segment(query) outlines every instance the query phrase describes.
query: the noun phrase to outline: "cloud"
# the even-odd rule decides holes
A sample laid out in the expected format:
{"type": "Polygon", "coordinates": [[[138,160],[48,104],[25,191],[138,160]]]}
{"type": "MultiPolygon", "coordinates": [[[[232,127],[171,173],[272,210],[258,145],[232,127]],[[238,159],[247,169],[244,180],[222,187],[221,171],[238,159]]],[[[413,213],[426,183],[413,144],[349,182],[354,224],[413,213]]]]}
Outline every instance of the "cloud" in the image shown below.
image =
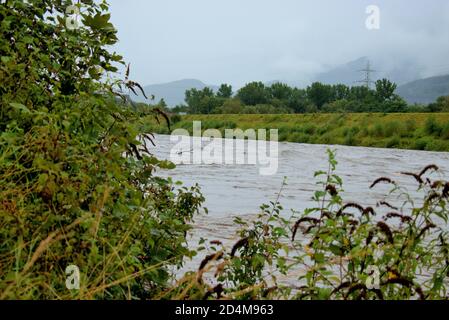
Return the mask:
{"type": "Polygon", "coordinates": [[[129,0],[110,0],[113,21],[119,31],[120,43],[114,48],[133,64],[133,76],[143,84],[155,83],[186,78],[197,78],[212,84],[227,82],[238,86],[253,80],[267,81],[277,79],[305,81],[314,73],[331,66],[342,64],[362,56],[370,56],[383,63],[382,68],[394,68],[396,63],[413,64],[423,74],[429,75],[440,72],[449,71],[449,65],[446,61],[449,51],[449,6],[448,0],[417,1],[395,0],[347,0],[343,1],[327,0],[308,1],[300,0],[231,0],[223,1],[201,0],[129,0]],[[376,4],[381,10],[381,30],[370,31],[365,28],[366,6],[376,4]]]}

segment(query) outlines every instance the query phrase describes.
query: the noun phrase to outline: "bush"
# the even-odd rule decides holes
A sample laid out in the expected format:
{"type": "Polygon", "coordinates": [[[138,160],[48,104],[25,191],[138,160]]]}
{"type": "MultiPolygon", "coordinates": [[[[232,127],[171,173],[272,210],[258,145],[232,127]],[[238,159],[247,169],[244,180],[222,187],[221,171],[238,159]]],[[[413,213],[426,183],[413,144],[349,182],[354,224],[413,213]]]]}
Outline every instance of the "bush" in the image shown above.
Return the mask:
{"type": "Polygon", "coordinates": [[[310,143],[311,139],[312,138],[308,135],[303,133],[293,133],[289,138],[289,139],[291,142],[302,143],[310,143]]]}
{"type": "MultiPolygon", "coordinates": [[[[64,19],[53,19],[65,15],[67,5],[62,6],[59,0],[41,2],[38,6],[19,1],[2,2],[0,9],[1,24],[0,53],[2,60],[0,75],[2,81],[0,107],[0,206],[0,299],[112,299],[153,298],[171,283],[171,269],[182,265],[184,257],[193,255],[185,246],[185,234],[189,229],[194,215],[200,208],[203,199],[197,187],[176,189],[171,181],[153,176],[155,169],[173,169],[173,164],[153,158],[144,141],[151,140],[148,117],[154,116],[136,108],[121,93],[119,89],[103,82],[100,67],[111,74],[116,71],[114,63],[123,63],[120,56],[108,53],[104,48],[116,42],[116,32],[109,20],[106,4],[99,5],[90,1],[83,1],[84,26],[77,30],[67,30],[64,19]],[[69,291],[66,287],[66,267],[76,265],[81,273],[80,290],[69,291]]],[[[132,90],[139,90],[132,81],[115,79],[113,83],[132,90]]]]}
{"type": "Polygon", "coordinates": [[[427,150],[427,145],[432,143],[432,141],[433,139],[429,137],[424,137],[426,138],[421,138],[415,141],[414,149],[419,150],[427,150]]]}
{"type": "Polygon", "coordinates": [[[305,124],[303,127],[303,132],[308,135],[313,135],[315,132],[317,128],[314,124],[305,124]]]}
{"type": "Polygon", "coordinates": [[[175,124],[181,121],[182,119],[183,118],[179,115],[177,114],[175,114],[170,117],[170,122],[173,124],[175,124]]]}
{"type": "Polygon", "coordinates": [[[375,123],[373,128],[371,132],[371,136],[372,135],[376,137],[381,137],[385,136],[384,129],[384,127],[382,123],[380,122],[376,122],[378,123],[375,123]]]}
{"type": "Polygon", "coordinates": [[[401,140],[399,136],[395,136],[391,138],[386,142],[386,147],[389,148],[395,148],[400,147],[401,140]]]}
{"type": "Polygon", "coordinates": [[[440,133],[440,137],[443,139],[445,139],[449,140],[449,122],[447,122],[442,128],[440,133]]]}
{"type": "MultiPolygon", "coordinates": [[[[380,188],[382,184],[391,186],[391,192],[381,198],[376,207],[366,206],[353,201],[345,202],[342,197],[343,181],[335,172],[337,163],[333,151],[329,151],[329,169],[315,173],[321,188],[314,193],[315,207],[295,212],[289,220],[282,215],[282,207],[278,201],[262,206],[260,215],[252,222],[237,218],[234,222],[242,228],[238,233],[239,239],[230,251],[224,248],[212,249],[201,264],[199,273],[186,279],[192,279],[182,285],[175,294],[182,292],[184,299],[206,299],[210,298],[239,299],[362,300],[446,299],[448,286],[447,277],[449,242],[447,230],[448,216],[449,182],[432,179],[434,172],[440,169],[434,165],[428,166],[418,173],[404,173],[412,178],[416,176],[418,193],[423,197],[420,206],[412,201],[407,191],[388,177],[377,178],[369,189],[380,188]],[[297,279],[292,284],[280,284],[277,275],[297,279]],[[202,277],[204,270],[209,270],[216,274],[214,280],[207,280],[202,277]],[[267,284],[266,274],[270,275],[271,284],[267,284]],[[209,285],[208,281],[216,284],[209,285]]],[[[279,193],[278,200],[283,191],[285,181],[279,193]]]]}
{"type": "Polygon", "coordinates": [[[440,135],[442,131],[442,127],[439,124],[435,119],[434,117],[429,117],[426,122],[425,125],[425,132],[429,135],[441,136],[440,135]]]}
{"type": "Polygon", "coordinates": [[[395,135],[400,135],[402,130],[402,127],[400,122],[396,121],[386,122],[384,129],[384,136],[387,137],[391,137],[395,135]]]}

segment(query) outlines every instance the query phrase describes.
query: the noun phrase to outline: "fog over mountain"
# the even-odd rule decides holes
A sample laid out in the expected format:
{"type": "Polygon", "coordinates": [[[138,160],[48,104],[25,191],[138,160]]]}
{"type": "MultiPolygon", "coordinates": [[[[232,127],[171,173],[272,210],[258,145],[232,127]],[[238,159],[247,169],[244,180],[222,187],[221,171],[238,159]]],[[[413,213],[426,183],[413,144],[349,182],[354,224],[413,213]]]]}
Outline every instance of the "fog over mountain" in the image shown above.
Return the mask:
{"type": "Polygon", "coordinates": [[[365,25],[367,6],[373,4],[373,0],[348,0],[344,1],[326,0],[309,1],[301,0],[230,0],[226,1],[192,0],[149,1],[145,0],[110,0],[113,22],[119,31],[120,43],[113,48],[131,62],[131,77],[143,84],[164,83],[181,79],[198,79],[208,84],[230,83],[237,87],[254,80],[266,82],[276,80],[305,85],[322,73],[362,57],[369,57],[379,74],[394,75],[400,84],[416,79],[449,73],[449,0],[418,1],[396,0],[379,0],[374,3],[380,10],[380,30],[368,30],[365,25]]]}
{"type": "MultiPolygon", "coordinates": [[[[364,85],[360,82],[364,75],[362,71],[369,62],[373,70],[371,75],[373,82],[382,78],[387,78],[395,82],[398,86],[397,93],[410,103],[430,103],[434,101],[439,97],[445,95],[449,95],[449,75],[432,77],[421,79],[421,74],[410,65],[397,65],[396,68],[387,72],[379,70],[376,66],[380,66],[367,57],[362,57],[318,74],[308,81],[301,81],[275,80],[264,82],[268,86],[276,82],[284,82],[292,86],[304,88],[311,84],[312,81],[317,81],[328,84],[345,84],[349,86],[364,85]]],[[[153,101],[145,99],[142,95],[136,96],[130,93],[131,98],[135,101],[140,102],[155,103],[162,99],[171,107],[185,103],[185,91],[193,88],[198,89],[202,89],[208,87],[215,91],[217,90],[220,83],[212,84],[206,84],[200,80],[194,79],[182,79],[184,80],[173,81],[165,83],[148,85],[143,87],[146,93],[155,97],[153,101]]],[[[234,92],[238,91],[239,87],[234,87],[234,92]]]]}
{"type": "Polygon", "coordinates": [[[449,96],[449,75],[444,76],[432,77],[429,78],[413,81],[398,87],[397,92],[402,97],[408,102],[412,104],[417,103],[430,103],[434,102],[438,97],[445,96],[449,96]]]}
{"type": "Polygon", "coordinates": [[[155,99],[153,101],[145,99],[141,93],[137,96],[131,93],[130,98],[137,102],[156,103],[163,99],[167,105],[173,107],[180,104],[184,104],[185,91],[191,89],[195,88],[200,90],[206,87],[210,87],[214,91],[218,90],[218,87],[213,85],[208,85],[204,83],[199,80],[193,79],[185,79],[181,80],[175,81],[161,84],[156,84],[144,86],[144,90],[148,97],[152,95],[155,99]]]}
{"type": "Polygon", "coordinates": [[[364,80],[368,63],[372,72],[370,73],[371,81],[375,81],[383,78],[387,78],[399,85],[421,78],[421,73],[411,64],[401,64],[399,63],[390,69],[381,61],[375,60],[368,57],[363,57],[329,70],[318,75],[313,80],[328,84],[345,84],[349,86],[362,85],[364,80]]]}

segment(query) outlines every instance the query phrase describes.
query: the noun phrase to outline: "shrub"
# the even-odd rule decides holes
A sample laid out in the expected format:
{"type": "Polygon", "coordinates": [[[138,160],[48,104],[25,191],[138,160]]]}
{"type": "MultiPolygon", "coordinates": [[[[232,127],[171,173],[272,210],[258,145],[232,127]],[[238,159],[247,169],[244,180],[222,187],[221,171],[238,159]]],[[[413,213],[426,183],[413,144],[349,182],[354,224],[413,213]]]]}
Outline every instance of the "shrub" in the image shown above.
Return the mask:
{"type": "Polygon", "coordinates": [[[423,137],[425,138],[421,138],[415,141],[414,149],[419,150],[427,150],[427,145],[432,143],[432,141],[433,139],[429,137],[423,137]]]}
{"type": "Polygon", "coordinates": [[[442,131],[442,127],[439,124],[435,119],[434,117],[429,117],[426,122],[425,125],[425,132],[429,135],[433,135],[438,136],[440,135],[442,131]]]}
{"type": "Polygon", "coordinates": [[[317,128],[314,124],[305,124],[303,127],[303,131],[305,134],[312,135],[314,134],[317,128]]]}
{"type": "Polygon", "coordinates": [[[371,134],[376,137],[381,137],[385,136],[384,127],[382,123],[380,122],[376,122],[378,123],[375,123],[371,134]]]}
{"type": "Polygon", "coordinates": [[[293,133],[289,139],[290,141],[298,143],[310,143],[311,139],[312,138],[308,135],[303,133],[293,133]]]}
{"type": "Polygon", "coordinates": [[[181,121],[182,119],[183,118],[179,115],[177,114],[175,114],[170,117],[170,122],[173,124],[175,124],[181,121]]]}
{"type": "Polygon", "coordinates": [[[447,259],[449,250],[448,219],[449,182],[432,179],[434,172],[440,169],[432,164],[417,173],[402,173],[417,181],[417,190],[422,196],[419,206],[413,201],[407,191],[389,177],[377,178],[369,189],[380,188],[382,184],[392,186],[389,196],[381,198],[376,206],[367,206],[353,201],[347,202],[343,200],[343,181],[335,173],[337,162],[333,152],[329,150],[329,169],[315,173],[321,188],[314,193],[315,207],[296,212],[289,220],[282,215],[282,207],[279,202],[285,182],[282,186],[276,201],[261,207],[261,214],[252,222],[237,218],[235,222],[242,228],[238,233],[239,239],[230,251],[222,247],[218,251],[212,250],[201,265],[199,274],[186,279],[196,279],[181,286],[184,299],[218,298],[259,299],[271,298],[309,300],[325,299],[340,300],[364,300],[447,299],[447,259]],[[215,272],[215,283],[212,287],[202,276],[205,269],[215,272]],[[278,274],[284,277],[295,277],[296,281],[290,284],[281,284],[277,278],[278,274]],[[272,284],[267,284],[267,273],[272,284]]]}
{"type": "Polygon", "coordinates": [[[408,119],[405,123],[405,127],[407,134],[407,136],[412,136],[417,127],[416,121],[412,119],[408,119]]]}
{"type": "Polygon", "coordinates": [[[400,146],[400,144],[401,140],[399,136],[395,136],[386,141],[386,147],[389,148],[396,148],[400,146]]]}
{"type": "Polygon", "coordinates": [[[170,180],[153,177],[154,170],[174,168],[171,163],[154,158],[147,146],[151,140],[150,131],[152,113],[146,114],[123,96],[119,87],[135,91],[140,87],[128,79],[129,66],[125,80],[113,79],[116,86],[103,82],[100,67],[112,75],[116,70],[114,63],[123,63],[120,56],[108,52],[105,48],[116,43],[116,32],[109,20],[106,3],[82,1],[84,26],[77,30],[67,30],[64,17],[67,5],[55,0],[40,2],[39,6],[21,1],[7,1],[0,4],[0,34],[1,77],[0,124],[0,275],[0,298],[5,299],[123,299],[155,297],[171,283],[171,269],[182,265],[184,257],[193,255],[185,246],[185,234],[189,229],[194,215],[200,208],[203,199],[197,187],[176,189],[170,180]],[[65,269],[70,265],[78,266],[81,275],[80,290],[67,290],[65,269]]]}
{"type": "Polygon", "coordinates": [[[402,124],[397,121],[386,122],[384,129],[384,136],[387,137],[391,137],[395,135],[397,135],[401,133],[402,126],[400,125],[402,124]]]}
{"type": "Polygon", "coordinates": [[[355,133],[354,135],[353,131],[349,130],[345,136],[344,140],[344,144],[350,146],[354,146],[356,144],[355,133]]]}
{"type": "Polygon", "coordinates": [[[440,133],[440,137],[443,139],[445,139],[449,140],[449,122],[447,122],[442,128],[440,133]]]}

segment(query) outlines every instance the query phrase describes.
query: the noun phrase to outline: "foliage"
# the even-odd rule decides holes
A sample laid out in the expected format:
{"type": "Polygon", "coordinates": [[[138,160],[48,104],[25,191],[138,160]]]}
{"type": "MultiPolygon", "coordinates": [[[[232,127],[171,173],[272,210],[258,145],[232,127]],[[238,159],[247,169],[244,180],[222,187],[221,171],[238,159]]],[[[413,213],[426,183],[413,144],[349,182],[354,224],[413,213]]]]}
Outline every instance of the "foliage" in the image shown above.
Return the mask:
{"type": "Polygon", "coordinates": [[[306,264],[308,272],[299,280],[305,280],[305,284],[295,296],[299,298],[316,299],[433,299],[443,299],[447,296],[448,248],[447,220],[448,216],[449,183],[429,180],[431,172],[440,169],[434,165],[428,166],[418,173],[402,173],[417,181],[419,191],[423,196],[422,204],[414,202],[406,190],[387,177],[378,178],[369,188],[378,188],[380,184],[386,183],[393,186],[388,198],[400,203],[384,200],[379,201],[376,209],[353,202],[344,202],[341,196],[342,191],[342,180],[334,174],[337,162],[332,152],[329,152],[329,172],[316,172],[317,177],[324,176],[320,183],[323,191],[315,193],[316,207],[301,214],[293,232],[304,224],[302,246],[306,245],[306,256],[298,258],[298,262],[306,264]],[[379,212],[384,212],[384,216],[380,217],[379,212]]]}
{"type": "Polygon", "coordinates": [[[185,100],[189,108],[189,112],[195,114],[209,114],[213,112],[217,108],[222,105],[223,98],[216,97],[214,91],[208,87],[203,88],[205,89],[199,90],[194,88],[186,91],[185,100]]]}
{"type": "Polygon", "coordinates": [[[441,96],[443,97],[439,97],[436,102],[429,105],[428,107],[431,112],[449,112],[449,96],[441,96]]]}
{"type": "Polygon", "coordinates": [[[387,79],[382,79],[375,82],[376,90],[376,95],[379,101],[383,102],[386,101],[396,98],[394,94],[398,86],[387,79]]]}
{"type": "Polygon", "coordinates": [[[152,139],[146,118],[153,114],[129,104],[122,93],[124,88],[137,91],[141,86],[128,79],[129,65],[124,80],[111,78],[116,69],[114,63],[123,63],[120,56],[105,49],[116,42],[116,32],[109,20],[107,2],[82,1],[76,4],[82,11],[82,27],[73,30],[67,28],[65,14],[70,1],[44,0],[27,1],[9,0],[0,3],[0,54],[1,58],[0,75],[0,217],[0,299],[126,298],[151,298],[170,283],[172,266],[182,266],[184,256],[192,256],[185,244],[185,234],[189,229],[193,216],[200,208],[203,199],[197,187],[178,189],[171,181],[158,178],[155,174],[156,170],[173,168],[173,164],[153,158],[147,145],[152,139]],[[69,291],[66,287],[66,268],[70,265],[77,265],[81,274],[80,290],[69,291]]]}
{"type": "MultiPolygon", "coordinates": [[[[293,88],[284,83],[276,82],[268,86],[260,82],[252,82],[247,84],[232,98],[232,87],[223,83],[217,93],[208,88],[201,90],[193,89],[186,91],[186,101],[188,105],[187,112],[193,114],[208,114],[212,113],[235,114],[269,114],[292,113],[339,112],[388,112],[395,113],[408,111],[407,103],[395,93],[397,86],[385,78],[377,81],[375,90],[362,86],[349,87],[343,84],[331,85],[315,82],[305,89],[293,88]],[[270,106],[261,108],[257,106],[270,106]]],[[[428,109],[421,108],[420,111],[428,111],[428,109]]]]}
{"type": "Polygon", "coordinates": [[[237,97],[241,100],[244,105],[248,105],[253,106],[259,104],[265,104],[269,102],[269,94],[265,85],[261,82],[253,82],[248,84],[242,88],[237,92],[237,97]]]}
{"type": "Polygon", "coordinates": [[[232,87],[231,85],[223,84],[222,84],[219,89],[216,95],[218,96],[216,97],[228,99],[232,97],[233,94],[232,87]]]}
{"type": "MultiPolygon", "coordinates": [[[[440,113],[437,117],[432,114],[396,113],[389,114],[373,113],[285,114],[289,111],[285,109],[276,109],[271,105],[249,106],[241,106],[237,100],[229,100],[229,104],[224,104],[229,108],[224,115],[217,114],[211,115],[187,115],[181,116],[181,121],[174,124],[173,128],[192,129],[192,121],[200,121],[209,129],[213,128],[223,130],[227,128],[221,125],[227,121],[231,121],[233,125],[243,130],[252,129],[277,129],[280,141],[303,143],[328,144],[389,148],[411,149],[433,151],[449,151],[449,113],[440,113]],[[233,112],[233,108],[240,108],[249,114],[228,114],[233,112]],[[258,115],[259,112],[269,112],[273,114],[258,115]],[[282,114],[275,114],[278,110],[282,114]],[[309,130],[312,126],[315,130],[309,130]]],[[[153,122],[152,129],[159,133],[167,133],[166,128],[153,122]]],[[[339,104],[335,102],[322,108],[339,108],[339,104]]]]}
{"type": "Polygon", "coordinates": [[[262,212],[253,222],[235,219],[240,228],[239,239],[229,251],[218,242],[218,248],[213,247],[201,264],[199,270],[190,286],[182,285],[184,299],[234,298],[245,299],[264,299],[269,298],[311,300],[349,300],[448,299],[449,255],[448,212],[449,182],[433,179],[439,168],[431,164],[418,173],[402,172],[417,182],[417,191],[423,198],[415,202],[407,190],[388,177],[381,177],[373,182],[369,189],[380,188],[384,185],[391,185],[391,191],[374,206],[366,206],[352,201],[347,203],[343,198],[343,181],[335,172],[337,164],[334,151],[328,150],[329,166],[326,171],[317,171],[315,175],[319,189],[314,193],[315,207],[294,213],[290,219],[286,219],[278,200],[260,208],[262,212]],[[202,277],[208,271],[214,274],[215,282],[209,282],[202,277]],[[281,275],[288,279],[288,284],[280,280],[281,275]]]}

